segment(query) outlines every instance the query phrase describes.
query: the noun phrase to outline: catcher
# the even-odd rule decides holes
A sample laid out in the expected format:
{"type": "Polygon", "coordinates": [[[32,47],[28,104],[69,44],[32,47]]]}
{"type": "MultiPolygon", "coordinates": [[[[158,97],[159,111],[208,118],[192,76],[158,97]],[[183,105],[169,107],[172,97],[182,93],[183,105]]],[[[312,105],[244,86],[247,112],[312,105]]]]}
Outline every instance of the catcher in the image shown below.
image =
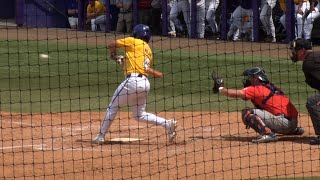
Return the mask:
{"type": "Polygon", "coordinates": [[[302,69],[304,73],[305,77],[305,82],[312,88],[313,88],[319,91],[314,95],[309,97],[307,101],[306,106],[311,118],[313,125],[315,133],[317,137],[311,140],[309,144],[313,144],[317,145],[320,144],[320,92],[319,94],[320,88],[320,52],[312,52],[312,45],[310,41],[299,38],[301,39],[294,40],[290,42],[289,47],[291,53],[290,56],[292,61],[295,62],[299,61],[303,61],[302,69]]]}
{"type": "Polygon", "coordinates": [[[212,76],[214,83],[213,91],[222,95],[234,98],[240,98],[244,100],[251,100],[255,107],[253,108],[246,108],[242,110],[242,119],[247,129],[252,128],[262,136],[257,139],[252,140],[253,143],[260,143],[273,142],[279,140],[275,133],[290,135],[301,135],[304,133],[304,129],[300,127],[297,127],[298,121],[297,119],[298,113],[295,107],[285,95],[282,90],[277,87],[269,81],[265,72],[261,67],[251,67],[243,72],[244,79],[243,82],[244,88],[240,90],[228,89],[224,87],[224,82],[215,72],[212,76]]]}

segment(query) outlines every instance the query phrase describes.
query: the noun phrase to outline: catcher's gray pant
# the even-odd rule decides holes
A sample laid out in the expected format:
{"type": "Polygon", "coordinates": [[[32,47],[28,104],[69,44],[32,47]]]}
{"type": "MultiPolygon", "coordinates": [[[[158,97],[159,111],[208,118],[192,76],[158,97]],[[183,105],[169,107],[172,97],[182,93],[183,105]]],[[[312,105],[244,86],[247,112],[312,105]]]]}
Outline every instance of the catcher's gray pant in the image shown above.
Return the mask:
{"type": "Polygon", "coordinates": [[[298,122],[297,119],[293,119],[289,120],[283,115],[276,116],[267,111],[259,109],[253,109],[254,114],[258,115],[260,118],[264,123],[272,132],[282,134],[291,134],[297,127],[298,122]]]}
{"type": "Polygon", "coordinates": [[[306,106],[310,115],[310,117],[312,121],[314,129],[316,135],[320,135],[320,102],[320,93],[317,93],[317,94],[308,98],[306,106]]]}
{"type": "Polygon", "coordinates": [[[267,35],[272,35],[270,36],[275,37],[275,27],[273,21],[272,14],[272,10],[275,6],[276,4],[275,0],[269,3],[265,0],[261,0],[261,6],[260,19],[263,25],[264,30],[266,31],[267,35]]]}

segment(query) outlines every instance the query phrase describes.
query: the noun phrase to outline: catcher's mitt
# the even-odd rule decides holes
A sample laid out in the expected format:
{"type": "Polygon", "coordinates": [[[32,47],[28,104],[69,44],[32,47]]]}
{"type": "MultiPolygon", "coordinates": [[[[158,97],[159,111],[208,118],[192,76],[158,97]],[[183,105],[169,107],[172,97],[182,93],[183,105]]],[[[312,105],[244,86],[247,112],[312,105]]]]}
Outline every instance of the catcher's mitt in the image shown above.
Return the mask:
{"type": "Polygon", "coordinates": [[[213,87],[212,89],[214,94],[215,94],[219,93],[219,89],[220,87],[224,87],[224,83],[223,79],[218,76],[215,72],[214,70],[212,73],[213,87]]]}

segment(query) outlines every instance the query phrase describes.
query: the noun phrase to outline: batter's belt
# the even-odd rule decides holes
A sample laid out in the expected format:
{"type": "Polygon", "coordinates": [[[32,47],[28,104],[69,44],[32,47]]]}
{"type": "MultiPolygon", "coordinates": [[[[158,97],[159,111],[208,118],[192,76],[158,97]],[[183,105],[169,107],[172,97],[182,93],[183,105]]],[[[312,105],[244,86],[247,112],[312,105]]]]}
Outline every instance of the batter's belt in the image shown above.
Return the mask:
{"type": "Polygon", "coordinates": [[[135,77],[140,77],[140,78],[144,76],[143,74],[131,73],[133,74],[128,74],[127,73],[126,78],[135,77]]]}

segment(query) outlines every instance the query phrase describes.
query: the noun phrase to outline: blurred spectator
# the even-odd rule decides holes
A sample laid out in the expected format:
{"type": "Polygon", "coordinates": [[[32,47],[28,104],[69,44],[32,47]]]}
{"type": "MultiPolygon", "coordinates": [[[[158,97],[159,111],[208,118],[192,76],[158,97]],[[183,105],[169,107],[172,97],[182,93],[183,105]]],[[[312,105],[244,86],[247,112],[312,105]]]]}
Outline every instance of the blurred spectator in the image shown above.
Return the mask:
{"type": "Polygon", "coordinates": [[[139,17],[139,24],[144,24],[150,26],[151,22],[150,24],[151,18],[150,18],[151,16],[151,10],[152,12],[151,1],[153,0],[140,0],[138,1],[139,17]]]}
{"type": "Polygon", "coordinates": [[[132,31],[133,22],[132,7],[132,0],[116,0],[117,9],[118,7],[119,9],[118,20],[116,30],[116,32],[122,33],[124,32],[131,33],[132,31]]]}
{"type": "Polygon", "coordinates": [[[309,14],[306,19],[304,25],[304,39],[310,40],[311,39],[311,35],[313,27],[313,24],[316,18],[320,17],[320,11],[319,13],[320,5],[319,0],[309,0],[310,2],[310,10],[309,14]]]}
{"type": "Polygon", "coordinates": [[[197,38],[204,38],[205,30],[205,15],[206,17],[205,11],[206,7],[205,4],[206,6],[205,0],[197,0],[197,5],[196,3],[197,11],[197,19],[196,17],[197,23],[196,21],[197,25],[197,38]]]}
{"type": "Polygon", "coordinates": [[[110,9],[111,21],[110,23],[112,32],[113,31],[117,30],[116,29],[117,24],[118,20],[119,9],[116,5],[116,0],[110,0],[110,9]]]}
{"type": "Polygon", "coordinates": [[[174,23],[171,21],[170,16],[170,12],[172,7],[176,0],[168,0],[167,3],[168,1],[167,8],[167,13],[168,13],[167,15],[168,19],[167,21],[169,22],[168,29],[168,35],[171,37],[176,37],[176,32],[174,23]]]}
{"type": "Polygon", "coordinates": [[[77,29],[78,25],[78,0],[69,0],[68,3],[67,9],[68,17],[69,24],[71,29],[77,29]]]}
{"type": "Polygon", "coordinates": [[[267,42],[276,42],[275,29],[275,28],[272,15],[272,11],[276,4],[276,0],[261,0],[261,5],[260,9],[261,9],[260,15],[260,19],[263,25],[263,28],[267,35],[264,40],[267,42]]]}
{"type": "Polygon", "coordinates": [[[151,29],[153,34],[156,35],[160,35],[161,33],[161,21],[162,5],[162,1],[160,0],[152,0],[151,4],[152,8],[151,19],[151,29]]]}
{"type": "Polygon", "coordinates": [[[219,31],[215,18],[216,17],[215,14],[217,9],[219,5],[219,0],[206,0],[206,9],[207,7],[206,20],[207,20],[210,27],[213,33],[214,38],[215,37],[219,37],[218,32],[219,31]]]}
{"type": "Polygon", "coordinates": [[[99,26],[101,31],[105,31],[106,19],[105,12],[106,14],[105,6],[101,3],[99,1],[93,0],[89,0],[89,3],[87,7],[87,18],[86,23],[92,22],[91,23],[91,29],[92,31],[96,31],[97,30],[97,26],[99,26]]]}
{"type": "Polygon", "coordinates": [[[286,14],[285,16],[286,10],[286,0],[279,0],[280,7],[283,12],[283,14],[280,18],[280,22],[284,28],[285,31],[286,29],[286,21],[285,23],[286,19],[286,14]]]}
{"type": "Polygon", "coordinates": [[[236,33],[237,35],[237,31],[240,30],[240,38],[247,41],[253,41],[253,32],[252,28],[253,24],[253,20],[252,1],[254,0],[242,0],[240,4],[235,10],[232,14],[231,19],[231,24],[227,35],[228,37],[228,39],[231,39],[236,33]]]}
{"type": "MultiPolygon", "coordinates": [[[[116,4],[116,0],[110,0],[110,5],[109,9],[110,17],[110,27],[111,25],[110,29],[111,31],[115,31],[116,29],[117,24],[118,20],[119,8],[117,8],[116,4]]],[[[98,0],[104,5],[107,9],[106,4],[106,0],[98,0]]]]}
{"type": "Polygon", "coordinates": [[[305,19],[310,8],[310,4],[308,0],[294,0],[295,4],[295,8],[296,24],[296,39],[301,38],[302,38],[303,31],[303,27],[305,19]]]}
{"type": "Polygon", "coordinates": [[[184,35],[186,35],[190,36],[190,4],[188,0],[175,0],[177,1],[173,1],[173,4],[170,11],[170,19],[174,24],[177,30],[184,35]],[[181,13],[182,11],[184,20],[187,26],[187,35],[184,28],[181,22],[178,17],[180,11],[181,13]]]}

